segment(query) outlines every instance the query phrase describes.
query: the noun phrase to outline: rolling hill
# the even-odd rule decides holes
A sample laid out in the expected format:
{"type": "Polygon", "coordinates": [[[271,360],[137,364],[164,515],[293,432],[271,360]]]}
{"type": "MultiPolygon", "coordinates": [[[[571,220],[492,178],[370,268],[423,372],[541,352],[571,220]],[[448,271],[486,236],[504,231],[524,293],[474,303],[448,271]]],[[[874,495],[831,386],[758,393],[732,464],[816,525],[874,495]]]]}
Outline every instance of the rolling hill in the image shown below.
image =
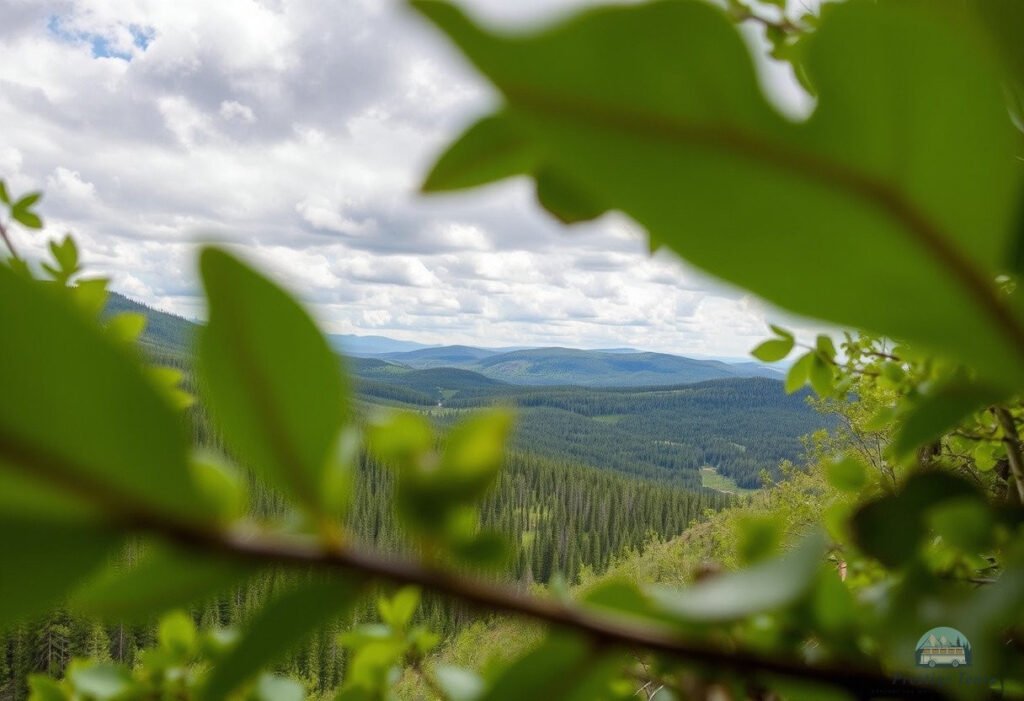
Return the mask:
{"type": "Polygon", "coordinates": [[[111,316],[120,313],[141,313],[147,317],[147,323],[141,339],[143,344],[178,353],[189,351],[198,325],[179,316],[151,308],[116,292],[111,292],[108,297],[107,304],[103,312],[104,316],[111,316]]]}
{"type": "Polygon", "coordinates": [[[461,346],[448,346],[401,353],[390,353],[379,357],[415,368],[450,366],[474,371],[491,378],[512,384],[543,386],[568,385],[598,387],[631,387],[680,384],[738,377],[766,377],[781,379],[782,375],[777,371],[753,362],[731,364],[716,360],[704,360],[659,353],[618,350],[600,351],[552,347],[499,352],[493,350],[461,346]]]}

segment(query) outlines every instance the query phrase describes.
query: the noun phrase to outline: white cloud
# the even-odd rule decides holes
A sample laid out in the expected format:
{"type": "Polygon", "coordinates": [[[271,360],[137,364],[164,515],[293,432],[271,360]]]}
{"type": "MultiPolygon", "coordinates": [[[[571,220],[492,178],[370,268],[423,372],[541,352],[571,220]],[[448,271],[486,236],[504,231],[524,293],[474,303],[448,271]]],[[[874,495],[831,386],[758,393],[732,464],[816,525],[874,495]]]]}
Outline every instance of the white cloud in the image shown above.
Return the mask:
{"type": "MultiPolygon", "coordinates": [[[[40,187],[47,192],[41,208],[52,234],[75,230],[90,268],[113,275],[115,286],[147,302],[192,317],[203,315],[195,272],[196,241],[224,241],[305,297],[325,327],[336,332],[383,333],[426,341],[496,345],[538,343],[598,347],[628,346],[716,355],[743,355],[764,332],[765,307],[684,267],[668,254],[649,255],[643,234],[621,215],[567,231],[537,207],[530,183],[520,179],[467,194],[424,199],[415,190],[439,149],[493,102],[492,93],[438,36],[398,4],[369,0],[175,0],[5,0],[11,16],[0,26],[0,175],[18,192],[40,187]]],[[[466,3],[493,21],[523,23],[586,3],[581,0],[477,0],[466,3]]],[[[43,252],[41,237],[16,233],[26,251],[43,252]]],[[[789,85],[773,74],[766,81],[789,85]]]]}
{"type": "Polygon", "coordinates": [[[225,100],[220,103],[219,113],[222,118],[229,121],[236,120],[250,124],[256,120],[253,110],[248,106],[234,100],[225,100]]]}

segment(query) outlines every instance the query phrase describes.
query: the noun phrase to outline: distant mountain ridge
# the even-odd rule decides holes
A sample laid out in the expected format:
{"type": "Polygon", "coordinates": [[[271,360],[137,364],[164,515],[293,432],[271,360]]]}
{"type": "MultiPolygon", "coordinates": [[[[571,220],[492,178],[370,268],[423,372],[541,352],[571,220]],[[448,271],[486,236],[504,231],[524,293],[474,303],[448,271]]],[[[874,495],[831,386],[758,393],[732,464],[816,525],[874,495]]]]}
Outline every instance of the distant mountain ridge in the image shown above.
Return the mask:
{"type": "Polygon", "coordinates": [[[446,346],[377,356],[383,359],[417,369],[452,367],[475,371],[490,378],[512,384],[540,386],[571,385],[594,387],[632,387],[683,384],[710,380],[743,377],[761,377],[783,379],[780,372],[754,362],[732,364],[716,360],[702,360],[667,354],[640,351],[626,352],[619,349],[600,351],[553,347],[500,352],[495,350],[463,346],[446,346]]]}
{"type": "MultiPolygon", "coordinates": [[[[457,387],[482,386],[495,382],[531,386],[640,387],[678,385],[718,379],[761,377],[783,379],[781,372],[752,361],[735,363],[619,348],[592,350],[555,347],[539,348],[484,348],[462,345],[437,346],[376,336],[334,334],[327,337],[333,348],[350,357],[350,366],[355,374],[366,379],[388,381],[412,371],[454,369],[461,373],[413,375],[402,378],[425,390],[433,379],[445,379],[434,387],[453,383],[457,387]],[[355,362],[374,359],[382,363],[355,362]],[[465,373],[475,373],[481,377],[475,378],[465,373]]],[[[143,314],[149,319],[142,342],[181,352],[188,351],[199,325],[176,315],[154,309],[118,293],[111,293],[105,313],[134,312],[143,314]]]]}

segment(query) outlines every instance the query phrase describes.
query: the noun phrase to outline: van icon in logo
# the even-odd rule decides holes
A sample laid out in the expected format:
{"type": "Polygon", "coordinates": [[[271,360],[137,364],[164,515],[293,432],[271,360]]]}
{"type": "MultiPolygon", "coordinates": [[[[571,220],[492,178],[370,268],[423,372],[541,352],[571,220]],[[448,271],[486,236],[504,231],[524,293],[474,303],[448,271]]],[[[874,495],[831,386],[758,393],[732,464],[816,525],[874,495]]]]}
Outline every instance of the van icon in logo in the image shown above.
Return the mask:
{"type": "Polygon", "coordinates": [[[934,668],[940,666],[957,667],[970,665],[972,658],[972,650],[968,639],[959,631],[953,628],[945,627],[936,627],[925,633],[919,641],[916,648],[917,665],[934,668]]]}

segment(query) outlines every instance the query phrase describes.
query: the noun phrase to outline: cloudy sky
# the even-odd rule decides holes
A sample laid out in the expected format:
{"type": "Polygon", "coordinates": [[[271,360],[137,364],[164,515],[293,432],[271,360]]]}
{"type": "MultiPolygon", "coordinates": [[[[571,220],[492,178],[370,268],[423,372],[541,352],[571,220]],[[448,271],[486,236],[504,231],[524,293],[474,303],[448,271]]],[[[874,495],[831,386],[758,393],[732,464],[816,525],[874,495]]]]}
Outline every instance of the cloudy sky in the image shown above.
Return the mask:
{"type": "MultiPolygon", "coordinates": [[[[203,314],[195,270],[196,241],[228,242],[303,297],[328,332],[384,335],[423,342],[493,345],[627,346],[692,355],[742,356],[766,334],[765,322],[782,318],[760,302],[687,269],[669,255],[649,256],[642,235],[627,219],[613,216],[567,231],[537,208],[527,181],[511,181],[472,193],[425,198],[415,192],[432,159],[467,124],[494,104],[494,95],[432,29],[391,0],[0,0],[0,175],[15,193],[41,188],[48,234],[76,233],[90,270],[112,276],[114,288],[152,305],[198,319],[203,314]]],[[[584,3],[558,0],[463,0],[477,14],[505,24],[527,23],[584,3]]],[[[781,106],[798,112],[806,106],[782,69],[766,68],[764,83],[781,106]]],[[[29,253],[42,251],[42,236],[17,233],[17,242],[29,253]]]]}

